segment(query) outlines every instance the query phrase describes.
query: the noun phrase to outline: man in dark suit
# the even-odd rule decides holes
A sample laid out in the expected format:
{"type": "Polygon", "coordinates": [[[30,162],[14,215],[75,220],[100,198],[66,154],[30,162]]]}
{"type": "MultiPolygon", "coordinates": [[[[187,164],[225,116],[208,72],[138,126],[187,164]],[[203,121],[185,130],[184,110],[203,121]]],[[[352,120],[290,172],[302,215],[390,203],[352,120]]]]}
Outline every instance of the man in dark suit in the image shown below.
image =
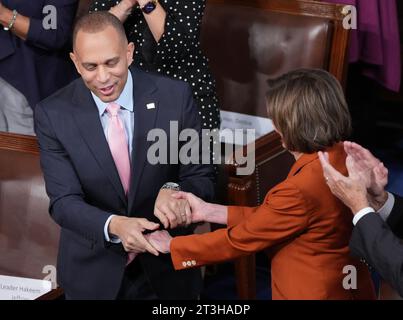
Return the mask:
{"type": "Polygon", "coordinates": [[[200,132],[201,126],[197,108],[193,101],[190,88],[184,83],[130,68],[134,47],[132,43],[128,43],[121,23],[112,15],[106,12],[98,12],[83,17],[77,22],[73,35],[73,52],[71,56],[81,77],[52,96],[38,104],[35,113],[35,125],[40,147],[42,168],[50,201],[50,214],[61,227],[58,263],[58,282],[64,290],[67,298],[76,299],[192,299],[197,297],[201,289],[201,272],[193,269],[175,273],[169,257],[160,256],[143,235],[144,231],[157,229],[160,222],[178,235],[191,233],[189,207],[187,201],[179,201],[170,195],[178,189],[194,192],[204,199],[212,199],[214,169],[211,165],[189,164],[151,164],[148,152],[150,143],[146,137],[151,129],[160,128],[167,134],[167,154],[179,152],[168,143],[179,139],[170,133],[170,121],[177,121],[179,131],[190,127],[200,132]],[[117,140],[126,147],[116,147],[117,140]]]}
{"type": "Polygon", "coordinates": [[[359,257],[366,263],[371,266],[403,296],[403,198],[385,191],[388,172],[384,165],[366,149],[355,143],[345,142],[345,150],[348,154],[346,162],[349,176],[345,177],[333,168],[330,164],[326,154],[320,153],[319,157],[322,165],[325,178],[333,194],[339,198],[344,204],[350,208],[354,215],[353,222],[355,226],[350,243],[350,248],[353,254],[359,257]]]}

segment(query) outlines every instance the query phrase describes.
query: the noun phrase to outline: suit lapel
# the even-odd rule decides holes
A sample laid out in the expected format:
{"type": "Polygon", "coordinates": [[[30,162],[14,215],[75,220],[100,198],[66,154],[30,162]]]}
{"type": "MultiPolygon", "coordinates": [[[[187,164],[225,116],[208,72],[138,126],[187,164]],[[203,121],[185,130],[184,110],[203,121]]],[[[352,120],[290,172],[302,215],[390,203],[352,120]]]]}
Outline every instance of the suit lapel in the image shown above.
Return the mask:
{"type": "Polygon", "coordinates": [[[147,140],[148,132],[155,127],[157,116],[159,99],[156,93],[157,89],[156,85],[146,73],[134,68],[131,70],[133,78],[134,106],[134,129],[132,149],[131,183],[129,191],[129,213],[130,213],[135,201],[135,199],[140,182],[147,155],[147,151],[150,144],[147,140]],[[147,107],[147,105],[154,103],[154,108],[147,107]]]}
{"type": "Polygon", "coordinates": [[[99,118],[98,110],[89,90],[85,86],[83,82],[81,82],[73,98],[74,108],[77,108],[73,115],[80,132],[88,147],[91,151],[94,157],[112,184],[122,201],[127,205],[126,197],[113,159],[99,118]]]}

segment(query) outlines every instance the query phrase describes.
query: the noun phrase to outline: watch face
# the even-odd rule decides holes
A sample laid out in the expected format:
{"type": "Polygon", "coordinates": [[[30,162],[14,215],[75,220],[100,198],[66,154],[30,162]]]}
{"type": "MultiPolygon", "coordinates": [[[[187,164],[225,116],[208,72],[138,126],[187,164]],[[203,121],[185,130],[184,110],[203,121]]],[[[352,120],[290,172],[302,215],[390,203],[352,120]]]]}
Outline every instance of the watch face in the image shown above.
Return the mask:
{"type": "Polygon", "coordinates": [[[144,13],[148,14],[152,12],[156,7],[156,2],[153,1],[149,1],[142,9],[144,13]]]}
{"type": "Polygon", "coordinates": [[[168,182],[163,185],[162,189],[167,189],[179,191],[181,190],[179,185],[176,183],[170,182],[168,182]]]}

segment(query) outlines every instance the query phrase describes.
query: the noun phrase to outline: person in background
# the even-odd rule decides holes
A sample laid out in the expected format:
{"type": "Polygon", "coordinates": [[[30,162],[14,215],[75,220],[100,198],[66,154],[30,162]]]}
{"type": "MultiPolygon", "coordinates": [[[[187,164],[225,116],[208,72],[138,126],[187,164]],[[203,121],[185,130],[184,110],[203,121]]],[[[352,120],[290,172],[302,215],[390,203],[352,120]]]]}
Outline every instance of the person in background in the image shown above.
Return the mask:
{"type": "Polygon", "coordinates": [[[355,227],[350,242],[350,248],[353,254],[361,259],[371,266],[403,296],[403,198],[385,191],[388,180],[388,171],[380,160],[373,156],[370,151],[355,143],[346,141],[343,145],[348,156],[346,162],[348,173],[347,177],[334,168],[329,162],[328,153],[318,153],[323,169],[323,173],[330,189],[344,204],[350,208],[354,215],[353,223],[355,227]]]}
{"type": "Polygon", "coordinates": [[[40,101],[64,86],[77,77],[74,67],[67,55],[70,47],[73,22],[75,17],[78,0],[38,0],[32,1],[0,0],[0,76],[18,91],[23,94],[32,109],[40,101]]]}
{"type": "Polygon", "coordinates": [[[194,99],[197,103],[202,120],[202,128],[211,130],[220,128],[220,115],[214,80],[210,72],[207,59],[203,54],[200,44],[200,29],[206,0],[189,1],[185,0],[124,0],[120,1],[112,0],[95,0],[90,7],[90,11],[108,10],[123,22],[129,40],[135,44],[134,65],[148,71],[156,72],[189,83],[192,89],[194,99]]]}
{"type": "Polygon", "coordinates": [[[34,135],[33,116],[33,110],[29,106],[25,97],[17,90],[0,77],[0,132],[9,132],[28,135],[34,135]]]}
{"type": "Polygon", "coordinates": [[[342,89],[335,77],[323,70],[302,69],[290,72],[270,82],[270,86],[267,96],[268,115],[282,139],[284,147],[295,157],[296,161],[285,180],[269,191],[262,205],[253,208],[247,207],[224,206],[208,203],[190,193],[180,192],[173,197],[187,199],[190,204],[192,222],[207,221],[226,225],[228,227],[200,235],[181,236],[172,238],[167,231],[156,231],[147,235],[149,242],[162,253],[170,252],[173,264],[176,270],[181,270],[233,259],[269,248],[271,263],[272,293],[273,299],[375,299],[375,293],[369,271],[363,263],[350,256],[348,244],[352,231],[350,210],[345,206],[331,193],[324,180],[317,152],[327,150],[331,162],[338,170],[345,172],[345,153],[341,142],[349,135],[351,128],[351,119],[342,89]],[[355,266],[357,277],[352,286],[346,285],[345,266],[355,266]]]}

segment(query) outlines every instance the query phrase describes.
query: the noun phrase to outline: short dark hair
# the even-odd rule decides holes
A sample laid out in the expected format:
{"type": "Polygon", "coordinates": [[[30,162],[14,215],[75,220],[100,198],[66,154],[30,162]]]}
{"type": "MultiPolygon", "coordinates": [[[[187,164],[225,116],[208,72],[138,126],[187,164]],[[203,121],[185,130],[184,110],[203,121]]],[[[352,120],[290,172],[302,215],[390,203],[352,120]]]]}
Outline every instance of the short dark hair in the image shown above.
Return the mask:
{"type": "Polygon", "coordinates": [[[119,19],[115,16],[107,11],[98,11],[89,13],[79,18],[75,24],[73,31],[73,49],[75,46],[76,38],[79,31],[81,30],[88,33],[95,33],[99,32],[103,30],[109,26],[113,27],[117,32],[119,36],[121,36],[123,40],[127,41],[127,39],[123,25],[119,19]]]}
{"type": "Polygon", "coordinates": [[[273,80],[268,80],[269,88],[266,98],[267,102],[268,116],[272,119],[273,123],[283,137],[283,142],[288,150],[305,153],[311,153],[324,150],[336,143],[347,139],[351,132],[351,118],[341,85],[335,77],[328,72],[318,69],[299,69],[285,74],[273,80]]]}

